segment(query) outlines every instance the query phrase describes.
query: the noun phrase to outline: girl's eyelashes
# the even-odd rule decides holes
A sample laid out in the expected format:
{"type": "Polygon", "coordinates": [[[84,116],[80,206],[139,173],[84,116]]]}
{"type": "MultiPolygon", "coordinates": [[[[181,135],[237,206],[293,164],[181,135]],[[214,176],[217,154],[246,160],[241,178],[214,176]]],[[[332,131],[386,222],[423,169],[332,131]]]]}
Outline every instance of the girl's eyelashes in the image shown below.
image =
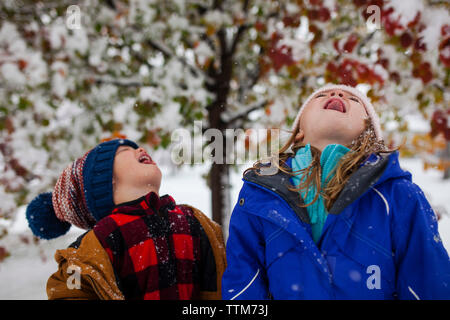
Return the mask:
{"type": "MultiPolygon", "coordinates": [[[[361,103],[357,98],[353,97],[349,97],[349,99],[361,104],[361,103]]],[[[320,94],[315,97],[316,98],[324,97],[327,95],[325,94],[320,94]]]]}

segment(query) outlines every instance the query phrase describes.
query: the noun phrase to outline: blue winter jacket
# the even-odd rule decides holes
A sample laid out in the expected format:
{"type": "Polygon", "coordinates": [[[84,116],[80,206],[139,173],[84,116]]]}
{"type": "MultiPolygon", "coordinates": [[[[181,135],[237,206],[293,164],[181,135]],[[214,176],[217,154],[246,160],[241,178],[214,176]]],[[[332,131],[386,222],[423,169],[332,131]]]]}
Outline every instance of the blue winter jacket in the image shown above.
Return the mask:
{"type": "Polygon", "coordinates": [[[226,299],[450,299],[450,261],[439,235],[436,217],[420,188],[411,181],[411,173],[400,169],[397,152],[387,156],[373,155],[353,173],[330,210],[317,245],[312,240],[309,219],[306,209],[298,206],[300,200],[297,192],[288,189],[292,182],[289,175],[280,171],[274,175],[259,175],[250,170],[244,177],[244,183],[231,217],[226,251],[227,255],[227,266],[222,281],[222,297],[226,299]]]}

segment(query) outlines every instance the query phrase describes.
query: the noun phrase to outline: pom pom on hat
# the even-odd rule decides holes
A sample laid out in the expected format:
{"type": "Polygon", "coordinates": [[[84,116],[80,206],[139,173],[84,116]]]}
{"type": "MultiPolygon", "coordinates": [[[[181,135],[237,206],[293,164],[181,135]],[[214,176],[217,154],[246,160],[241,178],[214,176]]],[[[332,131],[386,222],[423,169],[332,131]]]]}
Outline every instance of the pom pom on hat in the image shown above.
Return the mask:
{"type": "Polygon", "coordinates": [[[55,238],[65,234],[70,228],[71,224],[60,220],[56,217],[52,202],[52,192],[47,192],[39,195],[32,200],[27,207],[26,212],[26,216],[30,228],[35,236],[47,240],[55,238]]]}

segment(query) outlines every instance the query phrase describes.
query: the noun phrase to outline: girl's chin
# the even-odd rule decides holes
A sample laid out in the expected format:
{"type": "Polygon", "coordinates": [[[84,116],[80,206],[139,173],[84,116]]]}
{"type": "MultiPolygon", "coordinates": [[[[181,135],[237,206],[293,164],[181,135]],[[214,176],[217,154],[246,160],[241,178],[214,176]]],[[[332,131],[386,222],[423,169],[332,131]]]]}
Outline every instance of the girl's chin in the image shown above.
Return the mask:
{"type": "Polygon", "coordinates": [[[339,119],[337,116],[332,123],[328,125],[323,127],[321,131],[325,135],[331,138],[335,137],[338,139],[342,140],[342,139],[346,140],[350,139],[351,142],[351,137],[357,137],[364,130],[364,126],[350,122],[348,119],[339,119]]]}
{"type": "Polygon", "coordinates": [[[318,132],[315,136],[315,139],[311,139],[316,142],[316,144],[323,146],[331,144],[339,144],[345,146],[347,146],[351,144],[351,142],[356,138],[352,138],[353,136],[357,137],[358,136],[351,133],[346,134],[341,132],[341,134],[337,135],[336,136],[336,132],[333,132],[328,130],[325,132],[321,132],[319,135],[318,132]]]}

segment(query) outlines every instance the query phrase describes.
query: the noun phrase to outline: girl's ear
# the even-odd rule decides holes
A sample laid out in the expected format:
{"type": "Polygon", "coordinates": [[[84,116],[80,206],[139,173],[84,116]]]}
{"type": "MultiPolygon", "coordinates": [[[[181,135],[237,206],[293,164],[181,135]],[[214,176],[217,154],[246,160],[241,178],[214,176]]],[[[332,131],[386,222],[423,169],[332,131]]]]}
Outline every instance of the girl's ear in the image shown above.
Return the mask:
{"type": "Polygon", "coordinates": [[[302,141],[304,137],[304,133],[302,129],[300,129],[298,133],[296,135],[294,139],[294,143],[298,143],[302,141]]]}

